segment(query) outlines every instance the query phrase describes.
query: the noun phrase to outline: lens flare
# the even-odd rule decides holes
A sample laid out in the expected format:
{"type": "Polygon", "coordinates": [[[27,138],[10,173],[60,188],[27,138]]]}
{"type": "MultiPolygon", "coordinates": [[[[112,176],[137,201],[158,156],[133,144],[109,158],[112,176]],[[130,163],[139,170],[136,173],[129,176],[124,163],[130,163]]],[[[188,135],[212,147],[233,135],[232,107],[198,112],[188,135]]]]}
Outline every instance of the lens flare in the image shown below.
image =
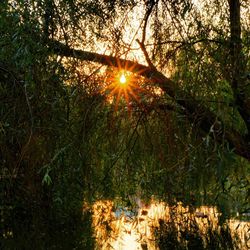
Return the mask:
{"type": "Polygon", "coordinates": [[[125,73],[122,73],[119,80],[121,82],[119,83],[123,85],[126,84],[127,80],[125,75],[123,74],[125,73]]]}
{"type": "Polygon", "coordinates": [[[119,69],[109,70],[107,74],[105,81],[105,86],[103,90],[107,97],[107,100],[111,103],[115,105],[115,109],[118,109],[119,103],[121,103],[125,102],[127,107],[127,110],[130,111],[130,109],[134,102],[140,103],[140,98],[139,93],[143,91],[142,90],[138,82],[138,76],[125,69],[121,69],[117,68],[119,69]]]}

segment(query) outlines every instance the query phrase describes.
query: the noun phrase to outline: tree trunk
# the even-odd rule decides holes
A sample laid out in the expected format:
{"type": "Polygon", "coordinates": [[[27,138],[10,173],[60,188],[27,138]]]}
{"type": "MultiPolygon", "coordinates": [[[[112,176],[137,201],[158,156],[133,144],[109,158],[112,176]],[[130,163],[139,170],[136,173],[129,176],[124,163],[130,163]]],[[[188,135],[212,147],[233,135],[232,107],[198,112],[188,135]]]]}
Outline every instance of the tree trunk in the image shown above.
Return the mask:
{"type": "Polygon", "coordinates": [[[236,106],[241,116],[245,123],[248,133],[247,137],[249,141],[250,125],[250,98],[248,97],[247,90],[246,77],[244,77],[246,69],[246,60],[243,53],[242,49],[241,30],[241,22],[240,17],[241,19],[240,8],[240,0],[228,0],[229,5],[230,17],[230,53],[231,83],[232,89],[234,93],[235,101],[236,106]]]}

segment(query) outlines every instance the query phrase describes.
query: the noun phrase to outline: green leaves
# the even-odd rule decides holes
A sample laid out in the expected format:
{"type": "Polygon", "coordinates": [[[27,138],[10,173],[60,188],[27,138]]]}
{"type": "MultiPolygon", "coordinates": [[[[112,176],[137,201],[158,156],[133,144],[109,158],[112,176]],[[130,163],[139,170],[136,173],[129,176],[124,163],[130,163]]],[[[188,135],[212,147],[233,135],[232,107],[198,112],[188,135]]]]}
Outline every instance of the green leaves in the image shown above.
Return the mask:
{"type": "Polygon", "coordinates": [[[43,186],[44,184],[48,185],[48,186],[52,184],[52,180],[49,174],[50,173],[50,169],[48,167],[44,176],[43,177],[42,182],[43,186]]]}

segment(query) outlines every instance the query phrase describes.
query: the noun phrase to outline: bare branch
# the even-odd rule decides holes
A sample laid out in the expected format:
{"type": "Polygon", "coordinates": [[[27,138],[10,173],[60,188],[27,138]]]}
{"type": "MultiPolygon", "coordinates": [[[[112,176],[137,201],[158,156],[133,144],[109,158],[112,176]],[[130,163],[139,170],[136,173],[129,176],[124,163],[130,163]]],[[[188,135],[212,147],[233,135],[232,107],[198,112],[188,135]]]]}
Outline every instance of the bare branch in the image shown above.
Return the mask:
{"type": "Polygon", "coordinates": [[[137,39],[138,40],[136,40],[140,47],[144,55],[149,67],[152,69],[156,70],[156,69],[151,60],[150,59],[150,58],[144,44],[137,39]]]}
{"type": "Polygon", "coordinates": [[[140,47],[150,68],[155,69],[156,69],[151,60],[145,46],[146,32],[146,30],[149,18],[151,14],[156,3],[155,1],[148,1],[147,9],[144,20],[144,24],[142,32],[142,39],[140,42],[139,39],[136,40],[140,47]]]}

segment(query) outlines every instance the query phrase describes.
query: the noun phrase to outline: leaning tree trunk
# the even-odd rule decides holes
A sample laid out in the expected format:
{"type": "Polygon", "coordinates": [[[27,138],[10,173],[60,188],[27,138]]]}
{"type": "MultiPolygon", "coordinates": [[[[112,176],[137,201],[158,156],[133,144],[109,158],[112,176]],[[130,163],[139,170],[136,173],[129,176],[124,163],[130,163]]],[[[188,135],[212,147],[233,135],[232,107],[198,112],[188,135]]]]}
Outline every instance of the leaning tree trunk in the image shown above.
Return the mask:
{"type": "Polygon", "coordinates": [[[231,73],[230,77],[235,99],[235,104],[245,124],[248,131],[247,135],[241,133],[232,128],[226,127],[222,120],[219,119],[217,115],[199,101],[189,98],[188,94],[176,83],[161,73],[154,67],[146,66],[133,61],[121,59],[116,57],[75,49],[74,49],[58,41],[52,40],[48,40],[46,41],[52,53],[62,56],[69,57],[73,57],[83,61],[90,61],[110,66],[124,68],[149,79],[157,86],[158,86],[175,101],[176,105],[181,106],[186,115],[190,121],[196,123],[200,130],[208,134],[213,127],[213,139],[220,143],[224,143],[225,139],[227,141],[230,148],[237,154],[250,161],[250,98],[247,97],[245,86],[245,81],[242,76],[244,75],[246,62],[245,62],[242,50],[240,12],[240,4],[239,0],[229,0],[230,24],[231,33],[229,42],[230,46],[229,51],[231,60],[229,66],[231,73]],[[175,99],[177,95],[179,98],[175,99]]]}

